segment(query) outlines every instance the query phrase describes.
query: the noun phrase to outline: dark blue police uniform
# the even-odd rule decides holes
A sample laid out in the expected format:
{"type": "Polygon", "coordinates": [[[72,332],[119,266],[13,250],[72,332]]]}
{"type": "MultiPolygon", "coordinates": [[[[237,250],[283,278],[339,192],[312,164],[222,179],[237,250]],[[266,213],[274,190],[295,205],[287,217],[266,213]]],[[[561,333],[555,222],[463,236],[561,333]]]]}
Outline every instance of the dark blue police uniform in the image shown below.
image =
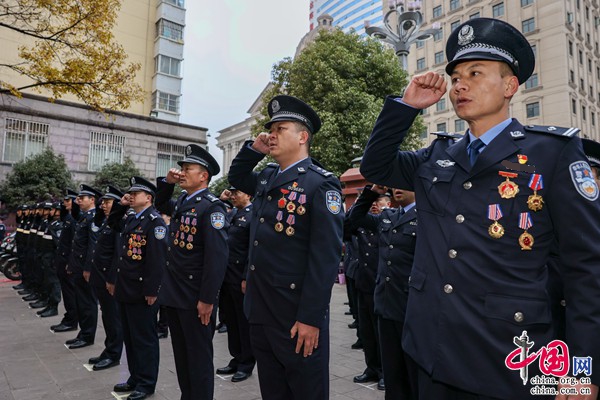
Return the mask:
{"type": "MultiPolygon", "coordinates": [[[[566,333],[570,357],[592,357],[593,371],[600,367],[600,346],[595,338],[600,322],[600,249],[595,242],[599,234],[600,206],[597,186],[593,179],[579,139],[574,137],[578,130],[552,127],[523,126],[515,119],[480,153],[472,167],[467,153],[468,135],[460,141],[443,134],[427,148],[414,152],[397,151],[419,111],[388,97],[378,119],[362,160],[361,172],[369,181],[416,191],[419,222],[417,242],[402,346],[434,382],[479,395],[511,400],[530,398],[531,383],[524,384],[519,371],[508,369],[505,363],[508,355],[518,347],[514,343],[524,332],[535,345],[530,354],[553,340],[554,329],[550,309],[547,263],[551,247],[557,242],[566,304],[566,333]]],[[[505,56],[522,84],[533,70],[533,56],[527,40],[506,23],[497,20],[475,19],[458,28],[448,41],[454,46],[459,39],[464,46],[448,54],[448,58],[472,56],[476,59],[505,56]],[[491,53],[490,46],[502,49],[491,53]]],[[[529,366],[529,377],[536,374],[537,361],[529,366]]],[[[597,385],[600,381],[592,375],[590,380],[597,385]]]]}
{"type": "Polygon", "coordinates": [[[374,293],[374,311],[378,318],[378,328],[382,367],[385,378],[385,398],[390,400],[397,399],[416,399],[417,366],[402,350],[401,342],[408,298],[408,287],[414,256],[416,242],[417,220],[416,207],[412,207],[406,212],[402,209],[387,208],[377,215],[368,214],[369,209],[378,196],[376,192],[365,189],[350,213],[352,223],[370,230],[377,230],[379,234],[379,253],[378,268],[374,293]]]}
{"type": "MultiPolygon", "coordinates": [[[[260,386],[263,399],[325,399],[329,397],[329,303],[341,256],[344,212],[342,208],[339,179],[317,165],[308,157],[278,174],[278,164],[270,164],[259,173],[252,170],[265,156],[250,148],[251,142],[247,142],[233,161],[228,177],[231,184],[245,193],[253,194],[253,215],[250,230],[249,264],[244,309],[251,325],[250,332],[253,351],[258,363],[260,386]],[[298,337],[290,338],[290,330],[297,321],[320,329],[318,346],[308,358],[294,352],[298,337]]],[[[298,121],[304,123],[313,134],[320,128],[320,119],[308,105],[290,96],[276,96],[269,104],[268,110],[272,120],[265,127],[276,121],[298,121]]]]}
{"type": "MultiPolygon", "coordinates": [[[[159,212],[152,205],[137,214],[124,215],[128,208],[114,202],[109,218],[109,224],[120,233],[121,239],[118,250],[117,273],[115,288],[115,298],[119,304],[123,336],[130,376],[124,386],[136,392],[136,398],[142,398],[146,395],[154,393],[159,369],[159,345],[156,330],[156,319],[158,308],[158,301],[149,306],[145,297],[158,297],[166,261],[167,227],[159,212]]],[[[128,192],[143,191],[154,195],[155,187],[145,179],[133,176],[128,192]]]]}
{"type": "MultiPolygon", "coordinates": [[[[176,201],[171,199],[175,186],[159,179],[156,205],[163,214],[171,215],[167,253],[166,272],[161,290],[160,305],[166,306],[178,379],[183,400],[212,400],[214,392],[214,375],[212,338],[214,333],[216,306],[214,307],[210,325],[203,325],[198,315],[197,305],[199,301],[208,304],[218,305],[218,296],[225,274],[228,256],[226,211],[223,203],[206,189],[186,199],[190,194],[184,192],[176,201]]],[[[186,149],[186,158],[178,163],[196,163],[207,167],[211,176],[218,173],[218,165],[206,150],[196,145],[188,145],[186,149]]]]}
{"type": "MultiPolygon", "coordinates": [[[[58,314],[57,308],[61,298],[60,291],[60,285],[55,267],[54,260],[56,256],[56,252],[62,231],[62,224],[57,213],[55,216],[51,216],[46,228],[43,232],[40,247],[40,260],[42,264],[42,269],[44,273],[44,291],[47,296],[47,307],[37,313],[41,317],[50,317],[58,314]]],[[[56,212],[60,207],[60,203],[51,203],[47,202],[45,207],[51,207],[56,212]]]]}

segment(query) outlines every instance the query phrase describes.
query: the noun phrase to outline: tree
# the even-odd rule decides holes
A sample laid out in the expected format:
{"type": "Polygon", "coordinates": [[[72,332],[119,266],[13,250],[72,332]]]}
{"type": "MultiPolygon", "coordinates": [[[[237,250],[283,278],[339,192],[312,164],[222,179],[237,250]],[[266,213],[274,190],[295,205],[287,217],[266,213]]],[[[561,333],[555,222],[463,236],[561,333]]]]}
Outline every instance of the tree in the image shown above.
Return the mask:
{"type": "MultiPolygon", "coordinates": [[[[264,94],[265,104],[262,115],[253,129],[253,133],[264,131],[263,125],[268,120],[266,107],[270,98],[277,94],[287,93],[303,100],[313,107],[323,121],[322,129],[314,136],[310,153],[329,170],[339,176],[351,166],[351,160],[362,155],[365,145],[387,94],[400,94],[407,83],[406,72],[401,68],[393,51],[384,47],[379,41],[369,38],[364,39],[353,33],[347,34],[337,29],[332,31],[322,30],[314,42],[310,44],[293,60],[286,58],[274,66],[272,72],[273,89],[264,94]]],[[[423,146],[423,142],[419,139],[419,134],[425,129],[420,117],[413,125],[407,138],[403,144],[402,149],[417,149],[423,146]]]]}
{"type": "Polygon", "coordinates": [[[51,99],[58,99],[67,94],[73,95],[96,110],[113,109],[128,109],[132,101],[142,101],[143,92],[140,86],[134,82],[135,74],[141,67],[139,63],[127,63],[127,55],[121,45],[115,42],[112,32],[122,0],[7,0],[0,3],[0,28],[16,32],[24,42],[30,43],[19,48],[20,61],[10,64],[0,64],[0,68],[7,68],[30,79],[28,83],[17,88],[9,82],[0,80],[0,93],[11,93],[18,96],[23,89],[32,89],[42,93],[42,87],[51,93],[51,99]]]}
{"type": "Polygon", "coordinates": [[[51,199],[62,199],[64,191],[67,187],[73,187],[72,179],[63,155],[56,155],[50,146],[40,153],[29,157],[23,161],[15,163],[11,172],[7,174],[5,180],[0,186],[0,192],[10,208],[21,204],[51,199]]]}
{"type": "Polygon", "coordinates": [[[134,176],[142,176],[142,174],[129,157],[125,157],[124,163],[113,162],[115,163],[109,163],[105,165],[97,172],[94,180],[92,186],[102,191],[108,184],[115,186],[122,190],[125,190],[130,187],[130,178],[134,176]]]}
{"type": "Polygon", "coordinates": [[[229,183],[227,175],[226,174],[221,177],[215,180],[213,180],[209,186],[209,190],[214,194],[219,197],[223,191],[224,190],[230,187],[230,183],[229,183]]]}

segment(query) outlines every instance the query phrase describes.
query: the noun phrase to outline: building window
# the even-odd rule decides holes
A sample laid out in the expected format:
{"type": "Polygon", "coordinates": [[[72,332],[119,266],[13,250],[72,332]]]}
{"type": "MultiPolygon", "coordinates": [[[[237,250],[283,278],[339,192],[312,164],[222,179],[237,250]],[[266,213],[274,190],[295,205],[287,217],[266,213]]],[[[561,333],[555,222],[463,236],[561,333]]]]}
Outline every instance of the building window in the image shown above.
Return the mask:
{"type": "Polygon", "coordinates": [[[525,20],[522,22],[522,32],[524,33],[528,33],[533,31],[534,29],[535,31],[535,20],[534,18],[530,18],[525,20]]]}
{"type": "Polygon", "coordinates": [[[595,113],[593,112],[591,112],[591,122],[592,126],[595,126],[596,116],[595,118],[595,113]]]}
{"type": "Polygon", "coordinates": [[[597,78],[600,79],[600,67],[597,67],[597,78]]]}
{"type": "Polygon", "coordinates": [[[454,10],[460,7],[460,0],[450,0],[450,10],[454,10]]]}
{"type": "Polygon", "coordinates": [[[577,23],[577,33],[580,37],[581,35],[581,24],[579,23],[577,23]]]}
{"type": "Polygon", "coordinates": [[[437,41],[442,40],[443,36],[443,30],[444,29],[440,28],[438,29],[437,29],[433,36],[434,41],[437,41]]]}
{"type": "Polygon", "coordinates": [[[184,156],[185,146],[168,143],[157,142],[157,152],[156,175],[158,177],[166,176],[170,168],[176,167],[176,163],[183,160],[184,156]]]}
{"type": "Polygon", "coordinates": [[[433,8],[433,18],[438,18],[442,16],[442,6],[440,5],[433,8]]]}
{"type": "Polygon", "coordinates": [[[568,51],[570,56],[573,56],[573,43],[574,42],[570,41],[568,43],[568,51]]]}
{"type": "Polygon", "coordinates": [[[435,65],[440,64],[444,62],[444,52],[442,51],[438,52],[436,52],[434,56],[435,60],[435,65]]]}
{"type": "Polygon", "coordinates": [[[426,140],[425,139],[427,138],[428,132],[427,128],[424,128],[420,133],[420,139],[426,140]]]}
{"type": "Polygon", "coordinates": [[[480,13],[478,11],[477,13],[471,14],[469,17],[469,19],[479,18],[480,17],[480,13]]]}
{"type": "Polygon", "coordinates": [[[572,70],[570,70],[569,74],[570,82],[573,83],[575,82],[575,78],[574,71],[572,70]]]}
{"type": "Polygon", "coordinates": [[[457,29],[461,22],[460,21],[459,19],[459,21],[455,21],[451,23],[450,28],[451,28],[451,32],[452,32],[457,29]]]}
{"type": "Polygon", "coordinates": [[[535,73],[530,76],[530,77],[525,83],[525,89],[530,89],[538,86],[538,77],[537,73],[535,73]]]}
{"type": "Polygon", "coordinates": [[[429,113],[428,108],[424,108],[426,109],[421,109],[420,114],[421,115],[428,115],[429,113]]]}
{"type": "Polygon", "coordinates": [[[583,64],[583,53],[580,49],[578,52],[578,59],[580,64],[583,64]]]}
{"type": "Polygon", "coordinates": [[[439,132],[445,132],[447,131],[446,127],[446,123],[438,123],[436,126],[436,131],[439,132]]]}
{"type": "Polygon", "coordinates": [[[160,19],[156,24],[156,37],[164,37],[172,40],[179,41],[183,41],[183,30],[184,26],[175,23],[164,19],[160,19]]]}
{"type": "Polygon", "coordinates": [[[172,4],[181,8],[184,8],[184,0],[161,0],[166,2],[172,4]]]}
{"type": "Polygon", "coordinates": [[[521,7],[523,7],[531,4],[535,1],[533,0],[521,0],[521,7]]]}
{"type": "Polygon", "coordinates": [[[425,43],[424,40],[417,40],[416,43],[416,48],[421,48],[423,47],[425,43]]]}
{"type": "Polygon", "coordinates": [[[167,93],[159,91],[153,92],[154,105],[154,109],[167,111],[177,113],[179,112],[179,96],[177,95],[167,93]]]}
{"type": "Polygon", "coordinates": [[[566,21],[568,24],[572,24],[573,22],[573,13],[571,12],[567,12],[567,16],[566,21]]]}
{"type": "Polygon", "coordinates": [[[426,66],[425,62],[425,58],[419,58],[417,61],[417,70],[421,70],[425,69],[426,66]]]}
{"type": "Polygon", "coordinates": [[[572,99],[572,113],[575,114],[577,113],[577,107],[576,100],[574,99],[572,99]]]}
{"type": "Polygon", "coordinates": [[[538,58],[537,57],[537,46],[535,45],[531,45],[531,48],[534,55],[534,59],[538,58]]]}
{"type": "Polygon", "coordinates": [[[493,13],[493,17],[496,18],[504,15],[504,4],[503,2],[495,5],[492,8],[493,13]]]}
{"type": "Polygon", "coordinates": [[[584,106],[582,106],[582,118],[584,122],[586,119],[586,107],[584,106]]]}
{"type": "Polygon", "coordinates": [[[589,93],[591,94],[593,91],[593,87],[591,84],[589,87],[589,93]]]}
{"type": "Polygon", "coordinates": [[[436,111],[442,111],[446,110],[446,100],[445,98],[441,98],[436,104],[436,111]]]}
{"type": "Polygon", "coordinates": [[[455,119],[455,132],[461,132],[465,130],[465,121],[461,119],[457,119],[456,121],[455,119]]]}
{"type": "Polygon", "coordinates": [[[18,162],[23,160],[32,155],[40,153],[48,145],[48,139],[49,125],[43,123],[7,118],[5,127],[3,161],[8,162],[18,162]]]}
{"type": "Polygon", "coordinates": [[[540,115],[539,104],[539,102],[536,102],[532,103],[526,104],[526,108],[527,118],[531,118],[536,117],[540,115]]]}
{"type": "Polygon", "coordinates": [[[156,72],[158,72],[178,77],[181,77],[181,60],[180,60],[163,55],[158,55],[155,59],[155,66],[156,72]]]}
{"type": "Polygon", "coordinates": [[[113,163],[122,163],[124,154],[125,142],[125,137],[126,136],[103,132],[91,132],[90,133],[90,139],[88,165],[88,171],[97,171],[106,164],[113,163]]]}
{"type": "Polygon", "coordinates": [[[588,72],[590,72],[591,74],[592,70],[592,63],[591,59],[588,58],[588,72]]]}
{"type": "Polygon", "coordinates": [[[584,80],[583,78],[580,78],[580,86],[579,86],[581,90],[584,90],[585,85],[584,80]]]}

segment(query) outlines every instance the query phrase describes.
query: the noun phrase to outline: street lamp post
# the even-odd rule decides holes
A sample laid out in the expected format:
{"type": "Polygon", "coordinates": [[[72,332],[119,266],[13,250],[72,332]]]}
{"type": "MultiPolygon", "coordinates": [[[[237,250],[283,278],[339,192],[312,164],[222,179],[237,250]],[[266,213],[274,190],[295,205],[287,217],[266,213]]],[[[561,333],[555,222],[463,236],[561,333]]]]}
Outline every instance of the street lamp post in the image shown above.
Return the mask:
{"type": "Polygon", "coordinates": [[[369,35],[392,45],[404,70],[408,71],[407,62],[407,58],[411,45],[418,40],[425,40],[434,36],[440,30],[439,25],[435,25],[430,29],[420,30],[423,23],[423,17],[421,13],[421,1],[388,0],[389,11],[384,15],[384,28],[378,27],[370,26],[369,22],[365,20],[365,31],[369,35]],[[394,14],[396,17],[396,26],[392,25],[394,14]]]}

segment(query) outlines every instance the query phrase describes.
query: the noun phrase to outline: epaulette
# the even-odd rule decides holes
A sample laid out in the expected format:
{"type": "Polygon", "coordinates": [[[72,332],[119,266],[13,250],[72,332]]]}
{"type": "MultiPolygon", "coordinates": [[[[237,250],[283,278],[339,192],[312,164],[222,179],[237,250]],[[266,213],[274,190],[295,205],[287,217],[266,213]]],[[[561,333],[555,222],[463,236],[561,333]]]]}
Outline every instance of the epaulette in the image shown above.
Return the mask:
{"type": "Polygon", "coordinates": [[[152,221],[156,219],[157,218],[159,217],[153,213],[151,213],[150,212],[149,217],[152,221]]]}
{"type": "Polygon", "coordinates": [[[532,125],[528,125],[523,127],[529,132],[548,134],[550,134],[558,136],[571,138],[577,136],[581,129],[572,127],[570,128],[551,126],[532,125]]]}
{"type": "Polygon", "coordinates": [[[429,134],[434,135],[435,135],[440,139],[451,139],[458,140],[462,138],[464,136],[461,134],[456,133],[440,132],[432,132],[429,134]]]}
{"type": "Polygon", "coordinates": [[[326,177],[332,176],[334,174],[316,165],[312,164],[310,164],[309,167],[311,169],[326,177]]]}
{"type": "Polygon", "coordinates": [[[212,202],[216,202],[220,199],[211,193],[207,193],[203,196],[206,198],[210,201],[212,202]]]}

